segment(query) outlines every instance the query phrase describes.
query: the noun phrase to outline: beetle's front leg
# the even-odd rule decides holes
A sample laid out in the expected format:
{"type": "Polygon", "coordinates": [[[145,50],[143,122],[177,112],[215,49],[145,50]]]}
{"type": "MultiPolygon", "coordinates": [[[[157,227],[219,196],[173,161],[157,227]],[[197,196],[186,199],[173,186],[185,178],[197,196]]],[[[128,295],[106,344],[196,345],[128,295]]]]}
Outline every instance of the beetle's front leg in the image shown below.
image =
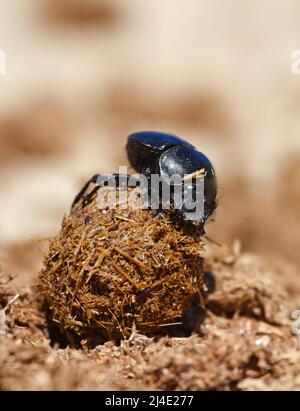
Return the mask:
{"type": "Polygon", "coordinates": [[[72,203],[72,207],[78,202],[82,199],[82,207],[84,207],[90,203],[95,194],[101,187],[105,186],[109,186],[109,181],[114,180],[114,187],[119,188],[126,188],[133,185],[130,182],[130,176],[126,174],[112,174],[108,175],[104,174],[96,174],[87,182],[77,195],[72,203]],[[96,186],[87,194],[85,194],[89,187],[92,182],[96,186]]]}
{"type": "Polygon", "coordinates": [[[85,185],[83,187],[75,197],[72,203],[72,207],[83,198],[85,197],[85,193],[89,187],[91,183],[92,183],[96,184],[97,180],[97,178],[101,175],[99,174],[95,174],[91,179],[87,181],[85,185]]]}

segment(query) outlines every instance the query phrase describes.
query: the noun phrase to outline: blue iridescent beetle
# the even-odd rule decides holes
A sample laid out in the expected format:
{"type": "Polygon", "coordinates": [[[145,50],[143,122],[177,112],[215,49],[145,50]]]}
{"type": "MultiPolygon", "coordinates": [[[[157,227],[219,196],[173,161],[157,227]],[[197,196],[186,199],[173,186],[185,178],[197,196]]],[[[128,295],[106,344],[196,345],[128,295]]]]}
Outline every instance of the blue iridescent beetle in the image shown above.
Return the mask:
{"type": "MultiPolygon", "coordinates": [[[[204,180],[204,212],[198,222],[201,224],[203,231],[205,222],[212,214],[216,208],[217,204],[217,181],[213,165],[207,157],[202,153],[196,150],[194,146],[182,139],[176,136],[171,134],[153,131],[143,131],[130,134],[127,143],[126,148],[128,159],[131,165],[138,173],[142,174],[150,181],[151,175],[156,174],[160,176],[170,177],[175,174],[180,175],[183,179],[190,175],[192,183],[188,186],[192,193],[195,188],[195,180],[199,171],[204,180]]],[[[90,202],[96,191],[100,188],[99,184],[90,192],[86,194],[87,189],[91,183],[96,184],[99,179],[99,173],[90,179],[74,199],[73,206],[82,198],[84,206],[90,202]]],[[[117,187],[122,176],[122,181],[131,177],[115,174],[112,176],[116,179],[117,187]]],[[[176,210],[176,216],[184,220],[185,210],[184,205],[182,210],[176,210]]]]}

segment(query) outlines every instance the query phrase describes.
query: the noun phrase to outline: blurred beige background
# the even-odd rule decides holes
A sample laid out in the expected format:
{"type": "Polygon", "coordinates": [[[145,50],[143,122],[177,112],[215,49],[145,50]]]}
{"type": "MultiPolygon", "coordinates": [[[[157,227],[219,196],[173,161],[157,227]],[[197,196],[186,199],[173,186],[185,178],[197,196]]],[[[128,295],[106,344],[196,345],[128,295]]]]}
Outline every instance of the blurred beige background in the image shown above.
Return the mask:
{"type": "Polygon", "coordinates": [[[0,47],[7,55],[6,75],[0,75],[0,262],[6,269],[31,276],[40,267],[45,242],[37,241],[57,234],[63,214],[67,212],[74,196],[84,181],[97,172],[110,172],[126,162],[124,147],[127,135],[133,131],[148,129],[172,132],[192,142],[212,160],[218,173],[220,197],[215,221],[207,226],[208,236],[223,244],[231,244],[237,237],[241,240],[243,249],[252,251],[269,258],[299,265],[300,137],[300,75],[292,74],[292,51],[300,48],[299,1],[177,0],[133,0],[126,2],[119,0],[12,0],[1,5],[0,22],[0,47]]]}

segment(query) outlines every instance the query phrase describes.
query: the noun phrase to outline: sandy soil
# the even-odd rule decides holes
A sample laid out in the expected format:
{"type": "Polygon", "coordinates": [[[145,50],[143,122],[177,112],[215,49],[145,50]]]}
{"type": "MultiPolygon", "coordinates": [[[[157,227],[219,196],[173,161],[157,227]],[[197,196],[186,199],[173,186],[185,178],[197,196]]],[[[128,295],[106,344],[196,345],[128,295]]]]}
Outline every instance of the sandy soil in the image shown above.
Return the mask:
{"type": "Polygon", "coordinates": [[[119,344],[108,342],[91,350],[84,346],[82,350],[69,347],[53,333],[40,309],[40,303],[33,289],[17,286],[1,273],[0,302],[7,307],[1,312],[0,388],[5,389],[37,390],[62,389],[99,389],[103,390],[134,389],[150,390],[155,389],[178,390],[275,390],[300,388],[299,371],[300,352],[297,348],[296,336],[291,337],[290,314],[299,304],[299,297],[288,291],[293,279],[283,281],[283,271],[265,264],[253,255],[239,253],[238,247],[232,250],[222,250],[222,254],[212,256],[206,263],[208,288],[206,297],[207,315],[199,331],[188,337],[147,337],[133,332],[130,337],[119,344]]]}

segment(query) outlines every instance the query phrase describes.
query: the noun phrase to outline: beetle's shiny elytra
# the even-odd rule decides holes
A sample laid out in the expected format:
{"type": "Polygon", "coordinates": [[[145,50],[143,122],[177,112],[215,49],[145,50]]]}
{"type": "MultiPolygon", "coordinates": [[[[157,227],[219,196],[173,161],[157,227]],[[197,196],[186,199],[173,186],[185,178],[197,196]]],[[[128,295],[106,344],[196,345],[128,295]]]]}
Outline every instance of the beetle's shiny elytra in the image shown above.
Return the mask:
{"type": "MultiPolygon", "coordinates": [[[[165,133],[153,131],[144,131],[131,134],[128,138],[126,147],[128,159],[135,170],[139,173],[143,174],[149,179],[152,174],[157,174],[161,176],[169,177],[175,174],[178,174],[183,177],[183,181],[189,176],[197,176],[197,173],[204,175],[204,215],[200,221],[204,224],[208,217],[212,214],[216,207],[217,187],[217,182],[215,172],[213,166],[208,158],[202,153],[196,150],[194,146],[177,136],[165,133]]],[[[190,189],[195,191],[195,186],[191,184],[190,189]]],[[[184,210],[182,210],[182,218],[184,210]]]]}

